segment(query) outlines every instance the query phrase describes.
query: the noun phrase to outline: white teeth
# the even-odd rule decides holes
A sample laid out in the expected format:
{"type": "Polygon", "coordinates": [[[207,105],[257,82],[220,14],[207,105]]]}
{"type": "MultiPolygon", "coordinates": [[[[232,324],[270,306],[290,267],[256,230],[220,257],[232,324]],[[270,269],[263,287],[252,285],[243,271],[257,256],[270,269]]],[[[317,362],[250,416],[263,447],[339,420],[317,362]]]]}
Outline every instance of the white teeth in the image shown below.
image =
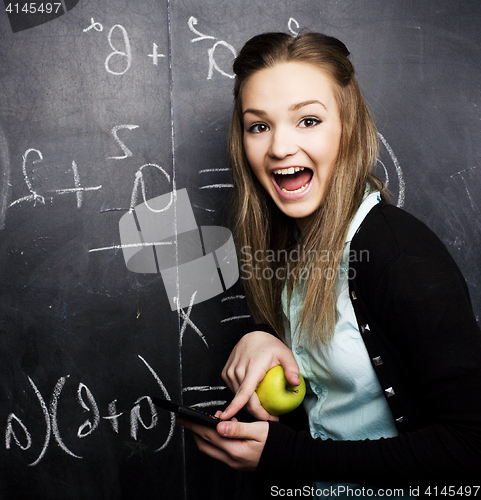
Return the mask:
{"type": "Polygon", "coordinates": [[[299,171],[304,170],[304,167],[288,167],[290,168],[278,169],[273,172],[273,173],[277,175],[277,174],[284,175],[291,175],[299,171]]]}
{"type": "MultiPolygon", "coordinates": [[[[279,169],[272,171],[276,175],[291,175],[297,172],[301,171],[305,169],[305,167],[290,167],[288,168],[279,169]]],[[[307,188],[310,183],[310,179],[305,185],[300,187],[299,189],[291,191],[288,190],[283,187],[279,186],[282,191],[286,193],[298,193],[303,191],[307,188]]]]}

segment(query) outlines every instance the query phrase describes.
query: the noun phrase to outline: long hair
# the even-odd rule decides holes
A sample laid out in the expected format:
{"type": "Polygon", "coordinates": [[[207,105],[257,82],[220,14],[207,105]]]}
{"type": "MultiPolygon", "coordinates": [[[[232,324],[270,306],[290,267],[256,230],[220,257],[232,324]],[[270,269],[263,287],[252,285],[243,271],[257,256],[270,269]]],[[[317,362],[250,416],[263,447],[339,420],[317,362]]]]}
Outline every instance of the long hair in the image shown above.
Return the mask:
{"type": "Polygon", "coordinates": [[[270,324],[283,338],[285,334],[281,302],[282,292],[286,287],[289,304],[294,288],[302,294],[303,303],[298,322],[301,333],[312,343],[318,339],[326,343],[333,334],[337,318],[336,301],[336,280],[348,229],[367,189],[382,189],[382,184],[371,172],[378,156],[378,138],[376,129],[359,86],[354,77],[354,70],[346,46],[337,39],[319,33],[306,33],[295,37],[282,33],[267,33],[255,37],[247,42],[234,62],[235,83],[234,90],[235,103],[229,134],[229,160],[233,175],[234,187],[231,202],[231,225],[240,254],[241,270],[248,305],[256,322],[270,324]],[[312,64],[325,72],[332,82],[340,113],[341,135],[338,155],[323,203],[318,207],[310,227],[299,236],[295,222],[280,211],[254,175],[245,155],[243,143],[242,90],[247,80],[256,72],[283,62],[300,62],[312,64]]]}

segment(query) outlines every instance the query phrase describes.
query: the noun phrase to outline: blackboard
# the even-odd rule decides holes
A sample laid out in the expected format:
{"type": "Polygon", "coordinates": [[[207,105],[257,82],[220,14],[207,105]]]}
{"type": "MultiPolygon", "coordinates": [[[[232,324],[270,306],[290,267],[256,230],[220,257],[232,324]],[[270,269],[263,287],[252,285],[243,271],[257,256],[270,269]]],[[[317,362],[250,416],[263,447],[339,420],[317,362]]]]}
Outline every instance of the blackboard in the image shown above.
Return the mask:
{"type": "Polygon", "coordinates": [[[63,1],[32,11],[31,4],[3,2],[0,17],[0,435],[0,498],[5,499],[162,499],[250,498],[252,475],[235,472],[199,454],[190,436],[174,425],[168,413],[152,409],[149,397],[167,392],[172,399],[218,408],[231,398],[219,374],[228,355],[249,319],[239,282],[208,300],[172,311],[160,273],[137,273],[127,269],[118,222],[134,205],[179,190],[187,191],[197,225],[224,227],[231,180],[226,161],[226,138],[232,103],[232,59],[247,39],[260,32],[314,30],[338,37],[349,47],[361,84],[379,128],[381,144],[379,172],[389,183],[393,201],[426,222],[443,240],[467,278],[477,319],[481,312],[481,218],[481,3],[477,0],[342,0],[298,1],[222,0],[63,1]]]}

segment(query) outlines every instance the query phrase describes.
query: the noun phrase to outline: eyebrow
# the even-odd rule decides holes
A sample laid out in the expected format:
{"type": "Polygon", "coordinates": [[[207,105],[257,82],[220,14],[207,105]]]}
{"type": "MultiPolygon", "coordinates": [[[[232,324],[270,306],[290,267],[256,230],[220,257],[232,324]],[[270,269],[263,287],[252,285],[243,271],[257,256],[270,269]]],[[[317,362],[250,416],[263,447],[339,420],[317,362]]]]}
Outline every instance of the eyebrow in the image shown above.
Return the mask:
{"type": "MultiPolygon", "coordinates": [[[[315,99],[313,100],[309,100],[294,104],[289,107],[289,111],[296,111],[302,108],[303,107],[313,104],[318,104],[325,108],[327,110],[326,106],[320,101],[315,99]]],[[[250,113],[255,114],[259,116],[264,116],[267,114],[265,111],[257,109],[249,108],[249,109],[244,110],[243,115],[250,113]]]]}
{"type": "Polygon", "coordinates": [[[307,106],[313,104],[318,104],[322,106],[327,110],[326,106],[320,101],[318,100],[307,100],[309,101],[304,101],[290,106],[289,110],[294,111],[295,111],[305,106],[307,106]]]}

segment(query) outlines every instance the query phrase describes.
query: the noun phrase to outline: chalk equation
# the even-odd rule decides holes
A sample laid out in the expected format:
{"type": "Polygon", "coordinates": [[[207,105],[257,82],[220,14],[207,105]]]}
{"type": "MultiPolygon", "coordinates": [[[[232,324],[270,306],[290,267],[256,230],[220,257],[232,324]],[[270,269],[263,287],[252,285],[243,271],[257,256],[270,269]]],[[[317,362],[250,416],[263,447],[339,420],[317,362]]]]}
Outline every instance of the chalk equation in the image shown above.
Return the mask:
{"type": "MultiPolygon", "coordinates": [[[[22,158],[22,170],[24,180],[30,194],[20,198],[10,203],[10,207],[26,201],[33,202],[34,206],[39,202],[45,205],[46,197],[38,192],[31,179],[27,168],[27,164],[29,161],[32,166],[44,161],[43,155],[39,149],[29,148],[24,154],[22,158]]],[[[72,161],[72,167],[71,165],[74,183],[74,187],[57,189],[51,191],[50,195],[57,194],[75,194],[76,196],[77,208],[81,208],[83,201],[83,194],[87,191],[95,191],[101,189],[102,185],[87,187],[81,187],[80,178],[78,167],[75,161],[72,161]]]]}
{"type": "MultiPolygon", "coordinates": [[[[79,411],[87,415],[86,421],[77,428],[76,439],[84,439],[100,429],[102,420],[107,422],[111,431],[118,434],[124,422],[128,421],[127,427],[130,438],[137,442],[139,427],[151,432],[158,426],[159,420],[156,408],[149,395],[143,395],[137,398],[133,404],[128,415],[118,411],[116,399],[108,403],[107,415],[101,415],[99,407],[91,390],[80,381],[76,389],[76,396],[79,406],[79,411]]],[[[28,466],[33,467],[39,464],[45,456],[52,441],[56,443],[65,454],[77,459],[84,458],[74,450],[75,443],[66,443],[62,435],[59,424],[62,393],[70,375],[66,375],[59,378],[53,390],[48,404],[33,380],[28,376],[29,383],[36,397],[44,418],[45,430],[40,452],[28,466]]],[[[7,417],[5,431],[5,450],[10,450],[15,446],[24,452],[32,448],[35,438],[15,412],[11,412],[7,417]]],[[[162,434],[163,442],[151,452],[156,453],[165,449],[171,441],[175,431],[175,416],[171,412],[169,426],[165,437],[165,428],[162,434]]],[[[164,398],[171,399],[168,391],[157,373],[145,359],[139,355],[140,359],[151,374],[164,398]]],[[[183,393],[190,392],[205,392],[226,390],[225,386],[194,386],[183,388],[183,393]]],[[[202,407],[225,405],[226,400],[211,400],[193,406],[202,407]]]]}
{"type": "Polygon", "coordinates": [[[225,71],[220,68],[215,59],[215,52],[218,47],[223,47],[230,51],[234,59],[237,55],[236,51],[232,45],[223,40],[217,40],[213,35],[206,35],[197,30],[195,27],[198,23],[197,17],[191,16],[188,21],[189,28],[196,36],[196,38],[191,39],[191,44],[205,40],[213,40],[216,42],[207,50],[208,60],[208,71],[207,78],[208,80],[212,79],[214,70],[218,72],[223,76],[233,79],[236,76],[225,71]]]}
{"type": "MultiPolygon", "coordinates": [[[[126,29],[123,25],[116,24],[109,29],[107,36],[107,42],[112,50],[105,59],[104,66],[106,71],[110,74],[118,76],[124,75],[131,67],[133,58],[130,38],[126,29]],[[120,37],[120,42],[116,39],[120,37]]],[[[91,17],[90,25],[83,29],[83,33],[87,33],[95,31],[100,33],[104,31],[104,25],[91,17]]],[[[165,54],[159,52],[157,43],[152,42],[152,53],[146,56],[151,57],[153,65],[157,66],[160,58],[166,58],[165,54]]]]}
{"type": "MultiPolygon", "coordinates": [[[[112,51],[107,56],[104,63],[105,70],[110,74],[118,76],[124,75],[131,68],[133,60],[133,53],[130,38],[127,30],[122,24],[116,24],[109,29],[107,36],[107,42],[112,51]]],[[[235,76],[221,68],[217,62],[215,56],[217,50],[221,47],[228,50],[234,58],[238,55],[233,46],[224,40],[217,40],[217,38],[211,35],[206,35],[198,31],[195,27],[199,21],[192,15],[187,22],[189,29],[197,36],[190,41],[193,43],[205,40],[213,40],[215,43],[207,50],[208,64],[208,70],[207,79],[211,80],[215,70],[221,75],[232,79],[235,76]]],[[[102,23],[91,17],[90,24],[82,30],[85,34],[94,32],[101,33],[105,30],[102,23]]],[[[152,42],[152,52],[146,56],[152,59],[152,64],[157,66],[160,58],[167,58],[164,53],[159,52],[159,46],[156,42],[152,42]]]]}
{"type": "MultiPolygon", "coordinates": [[[[24,202],[32,202],[35,207],[39,203],[44,204],[48,201],[52,204],[54,196],[59,195],[74,194],[76,199],[76,206],[80,209],[83,203],[85,193],[91,191],[99,191],[103,185],[91,186],[82,186],[80,172],[79,168],[75,160],[72,160],[71,168],[74,186],[44,191],[34,183],[31,173],[34,167],[40,164],[47,165],[48,163],[39,149],[33,148],[28,148],[22,156],[22,170],[24,182],[29,194],[21,197],[9,203],[9,208],[24,202]]],[[[120,139],[118,134],[120,130],[134,130],[138,128],[138,125],[128,124],[121,124],[113,127],[111,131],[112,136],[115,142],[123,153],[123,155],[113,156],[107,157],[106,160],[123,160],[134,155],[124,141],[120,139]]],[[[137,197],[137,190],[140,182],[142,187],[142,191],[145,198],[145,185],[142,174],[143,168],[152,167],[157,169],[166,175],[169,182],[170,178],[164,169],[155,164],[149,163],[140,167],[134,179],[131,199],[137,197]]]]}

